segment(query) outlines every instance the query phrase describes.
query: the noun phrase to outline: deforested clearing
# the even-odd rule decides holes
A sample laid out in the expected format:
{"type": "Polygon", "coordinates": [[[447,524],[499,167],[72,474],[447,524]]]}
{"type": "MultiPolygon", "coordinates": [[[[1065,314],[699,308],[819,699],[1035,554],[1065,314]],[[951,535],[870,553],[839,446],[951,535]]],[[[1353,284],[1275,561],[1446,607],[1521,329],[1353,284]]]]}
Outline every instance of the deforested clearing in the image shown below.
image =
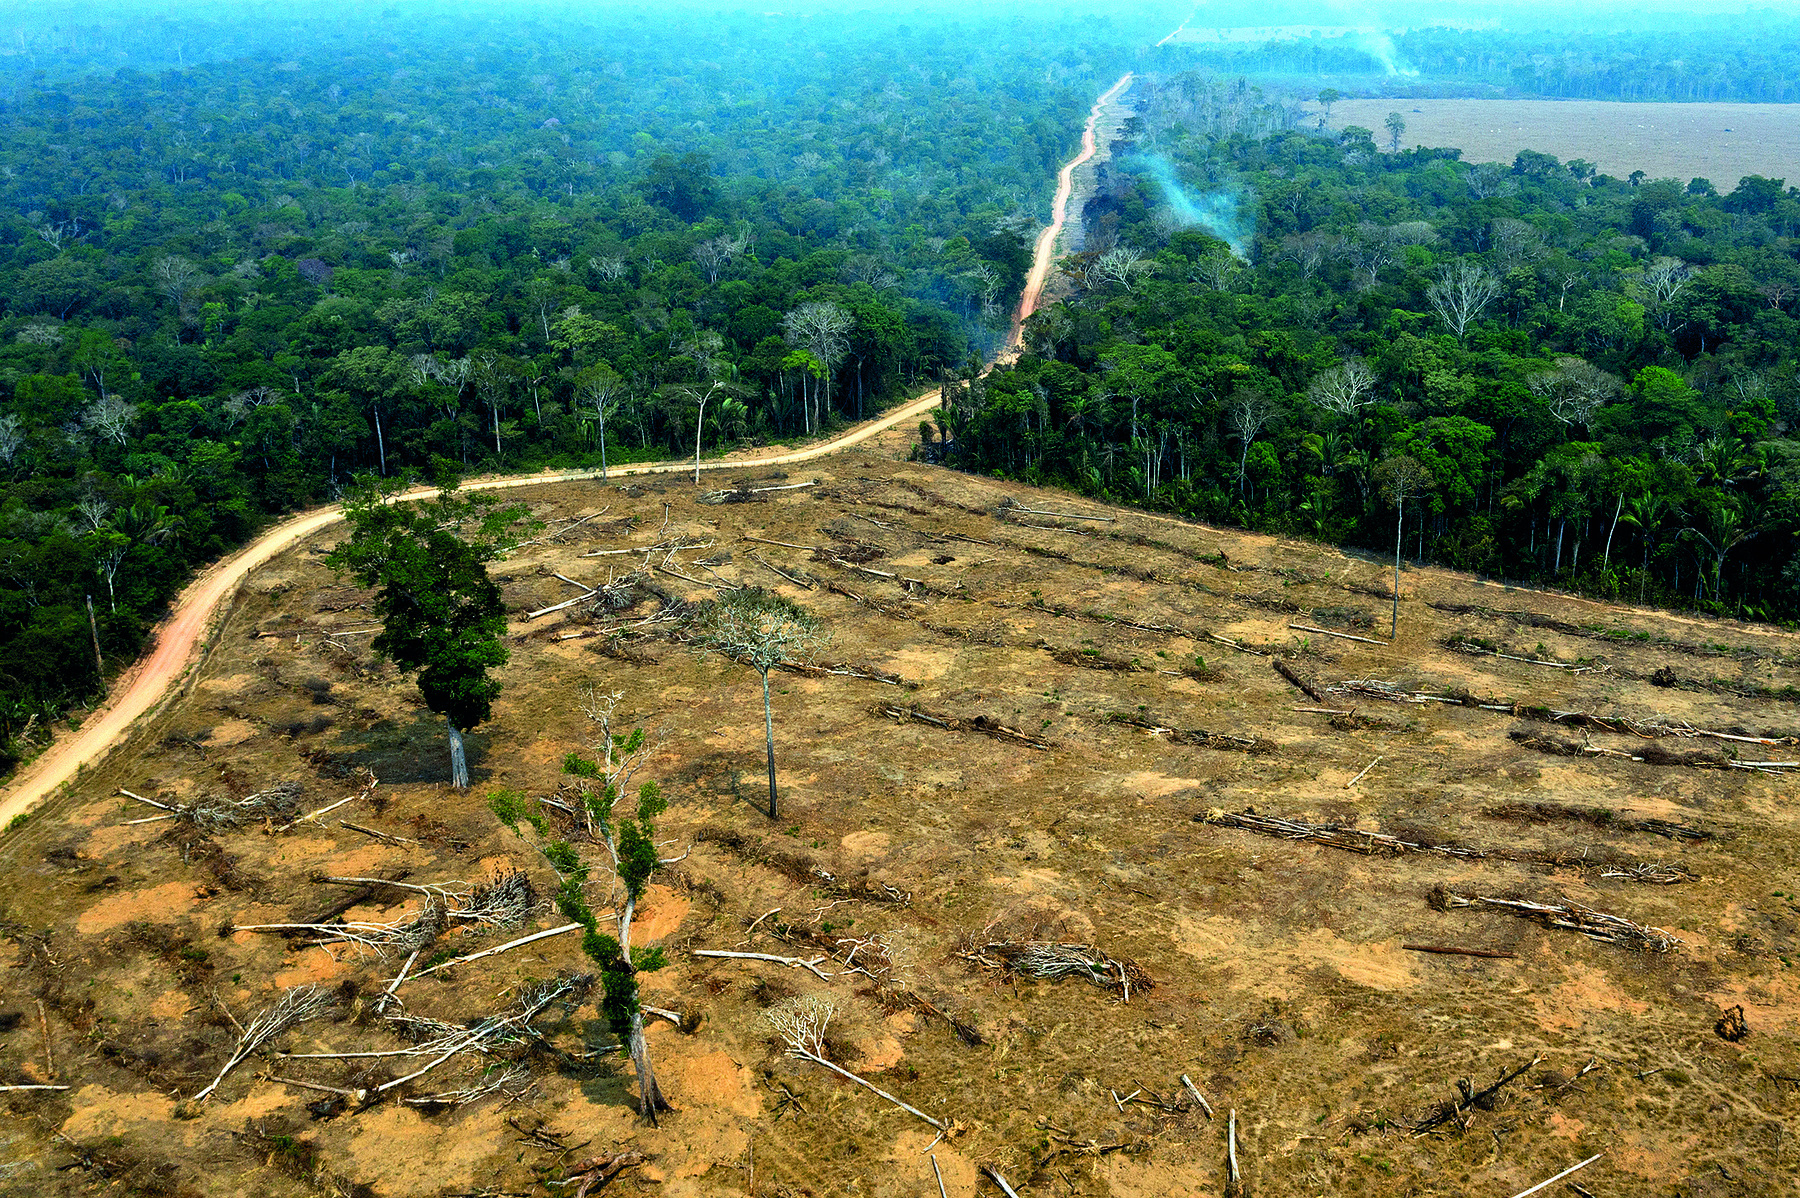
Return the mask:
{"type": "Polygon", "coordinates": [[[1221,1194],[1234,1156],[1246,1194],[1513,1194],[1600,1153],[1575,1179],[1595,1193],[1789,1194],[1800,1153],[1787,1129],[1800,1114],[1800,846],[1795,813],[1800,637],[1778,628],[1615,607],[1427,568],[1402,572],[1398,640],[1386,644],[1389,560],[1168,519],[896,459],[891,445],[783,473],[747,467],[696,487],[671,479],[553,484],[519,492],[545,529],[494,568],[513,621],[495,720],[468,736],[471,790],[448,788],[440,722],[368,645],[369,611],[321,562],[326,533],[253,574],[192,685],[127,745],[6,838],[4,1081],[71,1088],[12,1092],[0,1176],[17,1193],[312,1194],[570,1193],[923,1195],[991,1192],[988,1168],[1023,1195],[1221,1194]],[[640,975],[658,1081],[674,1108],[654,1128],[638,1116],[631,1065],[617,1053],[578,934],[548,900],[558,883],[539,846],[580,834],[564,758],[585,748],[585,686],[620,696],[613,718],[652,733],[666,865],[644,897],[633,942],[661,946],[669,967],[640,975]],[[810,611],[830,634],[809,660],[770,675],[782,819],[768,821],[760,679],[695,639],[691,614],[738,585],[768,588],[810,611]],[[290,784],[298,800],[255,822],[184,817],[290,784]],[[782,1012],[830,1010],[807,1057],[778,1034],[782,1012]],[[251,1035],[297,993],[313,1006],[264,1040],[251,1035]],[[606,599],[556,606],[630,574],[606,599]]]}
{"type": "Polygon", "coordinates": [[[1583,159],[1618,179],[1640,170],[1649,178],[1708,179],[1724,192],[1748,175],[1792,179],[1800,176],[1800,110],[1793,105],[1726,103],[1650,103],[1507,99],[1355,99],[1338,101],[1331,112],[1331,127],[1360,126],[1380,132],[1389,113],[1399,112],[1406,124],[1403,145],[1461,148],[1463,161],[1511,163],[1522,149],[1551,154],[1563,160],[1583,159]]]}

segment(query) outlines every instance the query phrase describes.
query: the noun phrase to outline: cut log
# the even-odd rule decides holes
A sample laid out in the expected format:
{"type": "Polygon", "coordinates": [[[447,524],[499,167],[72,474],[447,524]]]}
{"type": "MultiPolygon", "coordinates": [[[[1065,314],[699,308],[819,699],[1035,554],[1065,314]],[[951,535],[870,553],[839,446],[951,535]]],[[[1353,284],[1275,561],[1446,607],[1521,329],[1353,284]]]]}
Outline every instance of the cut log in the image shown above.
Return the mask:
{"type": "Polygon", "coordinates": [[[1293,668],[1283,659],[1276,658],[1271,662],[1276,671],[1310,698],[1322,704],[1329,703],[1327,696],[1314,682],[1306,678],[1293,668]]]}
{"type": "Polygon", "coordinates": [[[1296,623],[1289,623],[1289,628],[1346,640],[1374,645],[1386,647],[1391,643],[1296,623]]]}

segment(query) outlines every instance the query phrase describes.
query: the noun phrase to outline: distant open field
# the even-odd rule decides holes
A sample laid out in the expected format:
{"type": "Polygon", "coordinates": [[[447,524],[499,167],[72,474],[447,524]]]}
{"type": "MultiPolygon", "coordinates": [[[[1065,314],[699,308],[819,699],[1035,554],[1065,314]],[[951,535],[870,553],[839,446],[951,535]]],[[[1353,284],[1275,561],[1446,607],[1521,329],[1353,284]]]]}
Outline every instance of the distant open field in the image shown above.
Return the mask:
{"type": "Polygon", "coordinates": [[[1383,122],[1390,112],[1399,111],[1408,125],[1401,144],[1461,147],[1464,160],[1511,162],[1521,149],[1538,150],[1568,160],[1581,157],[1616,178],[1640,169],[1653,178],[1709,178],[1721,191],[1729,191],[1741,177],[1754,174],[1800,181],[1800,110],[1793,106],[1726,103],[1633,103],[1598,101],[1499,100],[1379,100],[1339,100],[1330,115],[1333,128],[1355,125],[1371,128],[1384,144],[1383,122]]]}

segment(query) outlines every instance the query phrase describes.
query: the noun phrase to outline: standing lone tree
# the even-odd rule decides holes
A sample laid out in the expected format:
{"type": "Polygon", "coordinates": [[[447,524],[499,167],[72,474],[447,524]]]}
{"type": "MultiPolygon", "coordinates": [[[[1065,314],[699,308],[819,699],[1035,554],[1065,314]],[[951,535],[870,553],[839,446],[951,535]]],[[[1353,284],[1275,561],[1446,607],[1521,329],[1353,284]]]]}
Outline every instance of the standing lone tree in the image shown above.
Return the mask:
{"type": "Polygon", "coordinates": [[[429,500],[401,502],[408,480],[363,479],[343,505],[352,534],[329,555],[326,563],[361,586],[379,588],[374,608],[385,624],[372,646],[406,673],[417,671],[419,689],[431,710],[447,719],[452,785],[463,790],[469,783],[462,733],[486,721],[502,684],[488,672],[506,663],[509,653],[501,640],[507,622],[499,588],[485,570],[511,543],[510,532],[527,514],[523,504],[500,508],[489,496],[457,494],[454,481],[429,500]]]}
{"type": "Polygon", "coordinates": [[[760,674],[763,689],[770,819],[779,819],[769,670],[785,661],[804,660],[828,642],[828,635],[813,615],[785,598],[763,590],[745,588],[723,593],[706,615],[700,641],[708,647],[745,663],[760,674]]]}
{"type": "Polygon", "coordinates": [[[613,731],[612,717],[621,696],[584,688],[580,708],[597,729],[590,759],[571,751],[564,759],[564,771],[577,777],[587,838],[606,849],[605,867],[611,875],[608,900],[614,902],[615,937],[603,933],[583,891],[592,869],[569,842],[546,843],[543,850],[562,880],[555,898],[561,911],[584,928],[582,949],[599,966],[603,990],[603,1011],[634,1065],[639,1083],[641,1113],[655,1126],[659,1112],[672,1110],[655,1077],[645,1033],[637,975],[666,967],[667,959],[661,947],[632,948],[631,923],[656,869],[684,858],[659,858],[655,840],[655,819],[665,811],[668,803],[656,782],[643,782],[633,794],[630,784],[654,748],[641,727],[621,735],[613,731]]]}
{"type": "Polygon", "coordinates": [[[1383,496],[1396,507],[1396,540],[1390,641],[1397,636],[1397,624],[1402,536],[1405,503],[1428,492],[1435,483],[1435,479],[1427,469],[1411,456],[1401,455],[1385,459],[1375,470],[1375,479],[1383,496]]]}

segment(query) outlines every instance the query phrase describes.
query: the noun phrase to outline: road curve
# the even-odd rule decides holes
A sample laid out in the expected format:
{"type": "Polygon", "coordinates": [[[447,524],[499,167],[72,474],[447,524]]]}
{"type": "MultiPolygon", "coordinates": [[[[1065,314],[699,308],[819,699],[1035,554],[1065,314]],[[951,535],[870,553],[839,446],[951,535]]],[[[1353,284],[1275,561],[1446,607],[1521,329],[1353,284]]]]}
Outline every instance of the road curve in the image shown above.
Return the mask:
{"type": "MultiPolygon", "coordinates": [[[[136,721],[159,708],[197,663],[217,619],[248,574],[306,538],[342,520],[342,510],[336,504],[291,517],[233,555],[207,569],[181,592],[166,623],[157,630],[153,649],[117,681],[106,703],[73,734],[65,734],[16,775],[0,797],[0,828],[38,804],[127,739],[136,721]]],[[[1134,76],[1128,72],[1096,100],[1084,126],[1081,151],[1060,169],[1051,222],[1038,236],[1034,257],[1003,355],[1014,356],[1022,343],[1022,323],[1035,311],[1052,265],[1056,242],[1066,220],[1074,170],[1096,154],[1096,127],[1105,105],[1130,86],[1134,76]]],[[[797,451],[736,453],[699,465],[702,470],[798,464],[850,448],[893,428],[919,420],[939,404],[941,394],[934,390],[836,437],[797,451]]],[[[547,473],[469,480],[463,490],[494,490],[598,479],[599,470],[547,473]]],[[[685,472],[695,468],[689,460],[615,466],[607,473],[620,476],[685,472]]],[[[435,491],[424,487],[406,494],[410,498],[428,498],[435,491]]]]}
{"type": "Polygon", "coordinates": [[[1036,311],[1054,259],[1054,247],[1065,225],[1072,188],[1074,170],[1091,159],[1097,151],[1097,124],[1105,106],[1130,86],[1135,75],[1129,71],[1095,101],[1085,123],[1079,153],[1060,168],[1050,224],[1041,231],[1035,245],[1033,264],[1025,282],[1012,323],[1004,353],[1015,356],[1023,344],[1023,322],[1036,311]]]}
{"type": "MultiPolygon", "coordinates": [[[[35,806],[124,741],[140,718],[156,710],[197,662],[215,622],[248,574],[308,537],[344,519],[340,506],[330,505],[289,518],[231,556],[207,568],[176,598],[170,618],[156,631],[153,649],[116,682],[108,701],[72,734],[65,734],[19,772],[0,796],[0,828],[35,806]]],[[[829,440],[797,450],[778,452],[752,451],[700,463],[701,470],[798,464],[850,448],[886,431],[919,420],[938,405],[940,394],[935,390],[829,440]]],[[[598,479],[599,470],[558,473],[544,472],[467,481],[462,490],[494,490],[598,479]]],[[[620,465],[610,468],[608,477],[693,471],[692,460],[620,465]]],[[[405,497],[426,498],[435,493],[431,488],[418,488],[405,497]]]]}

